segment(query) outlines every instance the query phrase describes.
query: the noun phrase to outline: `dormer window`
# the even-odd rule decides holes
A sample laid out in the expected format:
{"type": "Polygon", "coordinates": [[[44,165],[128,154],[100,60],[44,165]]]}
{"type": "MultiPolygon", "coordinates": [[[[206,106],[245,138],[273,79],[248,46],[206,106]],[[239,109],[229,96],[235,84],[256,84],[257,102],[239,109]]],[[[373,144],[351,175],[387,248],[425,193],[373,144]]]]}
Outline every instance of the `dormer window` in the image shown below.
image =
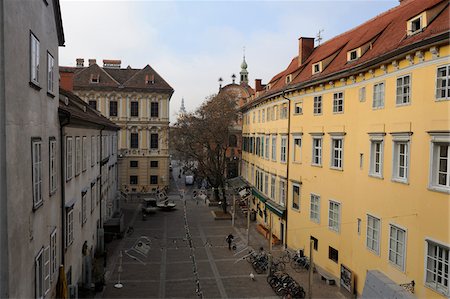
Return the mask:
{"type": "Polygon", "coordinates": [[[145,83],[148,84],[154,84],[154,75],[149,75],[147,74],[145,78],[145,83]]]}
{"type": "Polygon", "coordinates": [[[291,74],[285,77],[287,78],[285,80],[287,85],[288,84],[292,81],[292,75],[291,74]]]}
{"type": "Polygon", "coordinates": [[[411,33],[414,33],[422,29],[421,19],[420,17],[411,21],[411,33]]]}
{"type": "Polygon", "coordinates": [[[91,78],[90,82],[93,83],[99,83],[99,75],[97,74],[98,75],[91,74],[91,78]]]}
{"type": "Polygon", "coordinates": [[[423,30],[427,25],[427,17],[426,12],[423,12],[423,13],[407,21],[407,35],[413,35],[417,33],[422,32],[423,30]]]}
{"type": "Polygon", "coordinates": [[[313,75],[321,72],[322,70],[322,64],[323,63],[319,62],[312,65],[312,73],[313,75]]]}
{"type": "Polygon", "coordinates": [[[357,60],[360,56],[360,48],[352,50],[348,52],[347,53],[347,61],[352,61],[357,60]]]}

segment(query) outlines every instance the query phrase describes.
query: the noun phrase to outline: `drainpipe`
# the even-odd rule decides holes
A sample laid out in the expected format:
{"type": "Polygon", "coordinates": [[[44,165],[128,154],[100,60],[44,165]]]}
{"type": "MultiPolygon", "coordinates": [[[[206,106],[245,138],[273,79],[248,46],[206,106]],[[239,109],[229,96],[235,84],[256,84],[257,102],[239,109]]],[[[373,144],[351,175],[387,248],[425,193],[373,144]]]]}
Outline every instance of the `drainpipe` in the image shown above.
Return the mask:
{"type": "MultiPolygon", "coordinates": [[[[290,131],[290,124],[291,116],[290,118],[291,108],[291,100],[285,96],[285,90],[283,90],[282,95],[284,99],[288,100],[288,130],[287,135],[288,133],[286,154],[287,161],[286,159],[287,165],[286,173],[287,181],[285,194],[286,201],[285,201],[287,205],[288,199],[288,193],[289,187],[288,189],[289,183],[289,166],[291,153],[290,152],[290,138],[291,140],[290,131]]],[[[285,229],[284,244],[284,248],[287,248],[288,225],[288,208],[286,205],[286,215],[285,224],[286,222],[285,229]]]]}
{"type": "Polygon", "coordinates": [[[6,124],[5,115],[6,103],[5,80],[5,47],[4,30],[5,26],[4,13],[4,1],[0,1],[0,22],[1,26],[0,31],[0,298],[9,298],[9,284],[8,237],[8,228],[7,187],[6,164],[6,124]]]}
{"type": "Polygon", "coordinates": [[[63,133],[64,131],[64,127],[70,123],[70,113],[59,110],[60,134],[60,170],[61,176],[60,174],[61,206],[61,264],[65,266],[65,232],[66,234],[65,225],[65,181],[66,176],[65,173],[65,166],[63,161],[65,161],[64,156],[64,137],[63,133]]]}
{"type": "Polygon", "coordinates": [[[100,191],[100,198],[99,213],[100,213],[99,218],[100,224],[99,222],[100,227],[98,228],[103,228],[102,211],[102,205],[103,201],[102,196],[102,182],[103,178],[102,177],[103,157],[103,135],[103,131],[105,128],[105,126],[103,125],[100,130],[100,161],[99,165],[100,167],[99,171],[100,177],[100,185],[99,183],[100,191]]]}

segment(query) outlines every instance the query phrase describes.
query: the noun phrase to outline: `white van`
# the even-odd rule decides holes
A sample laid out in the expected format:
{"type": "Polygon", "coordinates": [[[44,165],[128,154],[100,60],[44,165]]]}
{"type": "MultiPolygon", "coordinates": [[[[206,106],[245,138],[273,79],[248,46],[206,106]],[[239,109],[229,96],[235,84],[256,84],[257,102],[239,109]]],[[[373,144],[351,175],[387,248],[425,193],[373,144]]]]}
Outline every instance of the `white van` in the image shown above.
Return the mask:
{"type": "Polygon", "coordinates": [[[193,185],[194,181],[194,176],[192,175],[186,175],[185,178],[185,185],[193,185]]]}

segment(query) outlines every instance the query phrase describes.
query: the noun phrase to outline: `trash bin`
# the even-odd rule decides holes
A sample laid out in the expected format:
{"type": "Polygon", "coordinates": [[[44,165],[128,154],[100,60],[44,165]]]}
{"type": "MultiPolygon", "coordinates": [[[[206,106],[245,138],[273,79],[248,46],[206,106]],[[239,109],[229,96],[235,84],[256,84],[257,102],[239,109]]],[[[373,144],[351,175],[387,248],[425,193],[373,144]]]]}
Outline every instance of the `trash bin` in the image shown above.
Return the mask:
{"type": "Polygon", "coordinates": [[[250,215],[251,222],[252,221],[256,221],[256,212],[253,208],[250,215]]]}

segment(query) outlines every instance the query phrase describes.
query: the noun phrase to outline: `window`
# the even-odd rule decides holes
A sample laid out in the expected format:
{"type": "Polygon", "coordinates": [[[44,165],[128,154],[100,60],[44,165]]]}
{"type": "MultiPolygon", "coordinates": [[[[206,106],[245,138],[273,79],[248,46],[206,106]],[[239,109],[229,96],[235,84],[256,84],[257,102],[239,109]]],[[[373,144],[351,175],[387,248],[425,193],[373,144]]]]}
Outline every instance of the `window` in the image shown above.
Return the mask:
{"type": "Polygon", "coordinates": [[[50,262],[51,260],[50,267],[50,277],[53,277],[54,274],[57,273],[58,269],[57,256],[57,229],[55,228],[51,234],[50,237],[50,262]]]}
{"type": "Polygon", "coordinates": [[[319,62],[312,65],[312,73],[313,75],[321,72],[321,63],[319,62]]]}
{"type": "Polygon", "coordinates": [[[130,147],[133,148],[138,148],[139,146],[138,133],[130,133],[130,147]]]}
{"type": "Polygon", "coordinates": [[[410,88],[411,81],[411,77],[410,75],[407,75],[397,78],[396,100],[396,105],[402,105],[409,104],[410,102],[410,96],[411,86],[410,88]]]}
{"type": "Polygon", "coordinates": [[[287,140],[287,136],[282,136],[281,141],[281,152],[280,161],[284,163],[286,162],[286,154],[287,140]]]}
{"type": "Polygon", "coordinates": [[[158,134],[156,133],[152,133],[150,137],[151,137],[150,140],[150,148],[153,149],[158,149],[159,145],[158,142],[159,142],[158,138],[158,134]]]}
{"type": "Polygon", "coordinates": [[[317,166],[321,166],[322,164],[322,137],[313,137],[313,146],[312,161],[312,165],[317,166]]]}
{"type": "Polygon", "coordinates": [[[377,83],[379,84],[375,84],[373,90],[373,103],[372,107],[375,109],[385,108],[384,107],[384,83],[377,83]]]}
{"type": "Polygon", "coordinates": [[[315,194],[311,193],[310,200],[311,198],[310,211],[310,220],[317,223],[320,223],[320,196],[315,194]]]}
{"type": "Polygon", "coordinates": [[[96,198],[96,187],[95,180],[92,184],[91,182],[91,214],[95,208],[96,198]]]}
{"type": "Polygon", "coordinates": [[[75,175],[79,175],[79,174],[81,171],[81,140],[79,136],[75,137],[75,175]]]}
{"type": "Polygon", "coordinates": [[[357,218],[357,232],[359,236],[361,233],[361,224],[362,220],[359,218],[357,218]]]}
{"type": "Polygon", "coordinates": [[[41,249],[35,259],[35,290],[36,298],[43,298],[49,292],[50,288],[50,247],[46,247],[41,249]]]}
{"type": "Polygon", "coordinates": [[[100,137],[101,136],[97,135],[97,141],[96,143],[97,147],[96,151],[97,159],[96,157],[97,165],[101,159],[101,158],[100,154],[101,156],[100,146],[101,144],[100,137]]]}
{"type": "Polygon", "coordinates": [[[380,234],[380,219],[377,218],[370,215],[367,215],[367,227],[366,244],[367,248],[376,253],[377,254],[379,254],[380,234]]]}
{"type": "Polygon", "coordinates": [[[322,114],[322,96],[315,96],[314,99],[314,115],[318,115],[322,114]]]}
{"type": "Polygon", "coordinates": [[[411,30],[409,34],[413,34],[416,33],[422,29],[422,19],[423,18],[419,17],[412,20],[411,20],[410,24],[411,28],[410,30],[411,30]]]}
{"type": "Polygon", "coordinates": [[[277,144],[276,146],[277,141],[277,137],[278,136],[274,135],[272,137],[272,160],[275,161],[276,161],[276,150],[277,144]]]}
{"type": "Polygon", "coordinates": [[[338,263],[338,250],[337,250],[334,248],[330,246],[329,247],[329,259],[337,263],[338,263]]]}
{"type": "Polygon", "coordinates": [[[268,194],[269,178],[268,174],[265,174],[264,177],[264,192],[267,196],[268,194]]]}
{"type": "Polygon", "coordinates": [[[84,136],[82,138],[82,171],[86,171],[87,167],[87,138],[88,137],[84,136]]]}
{"type": "Polygon", "coordinates": [[[261,112],[262,111],[258,110],[258,123],[262,122],[261,121],[261,112]]]}
{"type": "Polygon", "coordinates": [[[361,102],[365,102],[366,98],[366,89],[365,87],[361,87],[359,90],[359,101],[361,102]]]}
{"type": "Polygon", "coordinates": [[[137,185],[138,183],[138,176],[133,175],[131,176],[130,177],[130,185],[137,185]]]}
{"type": "Polygon", "coordinates": [[[286,182],[284,180],[280,179],[279,183],[280,199],[280,205],[285,206],[286,192],[286,182]]]}
{"type": "Polygon", "coordinates": [[[109,103],[109,113],[110,117],[117,117],[118,115],[118,102],[116,101],[112,101],[112,99],[109,103]]]}
{"type": "Polygon", "coordinates": [[[265,146],[264,143],[265,137],[263,136],[260,138],[261,144],[260,150],[261,148],[260,155],[262,157],[264,157],[265,153],[264,155],[265,146]]]}
{"type": "Polygon", "coordinates": [[[433,138],[431,145],[431,154],[430,177],[430,188],[437,191],[450,192],[450,156],[449,158],[450,150],[450,136],[445,134],[439,135],[440,134],[432,136],[433,138]]]}
{"type": "Polygon", "coordinates": [[[269,159],[269,148],[270,136],[266,135],[268,136],[265,136],[265,158],[268,159],[269,159]]]}
{"type": "Polygon", "coordinates": [[[271,178],[270,196],[271,199],[275,201],[276,200],[275,195],[276,197],[276,190],[275,192],[276,188],[276,179],[274,175],[272,175],[271,178]]]}
{"type": "Polygon", "coordinates": [[[310,236],[310,240],[313,241],[313,249],[317,251],[318,249],[318,239],[312,236],[310,236]]]}
{"type": "Polygon", "coordinates": [[[262,121],[264,124],[265,120],[265,109],[262,109],[262,121]]]}
{"type": "Polygon", "coordinates": [[[154,185],[158,184],[158,176],[154,175],[151,175],[150,178],[150,184],[154,185]]]}
{"type": "Polygon", "coordinates": [[[139,103],[136,101],[131,101],[130,104],[131,108],[130,109],[130,116],[133,117],[138,117],[139,115],[139,103]]]}
{"type": "Polygon", "coordinates": [[[343,92],[337,92],[339,93],[334,93],[333,98],[333,113],[343,113],[344,109],[344,103],[343,92]]]}
{"type": "Polygon", "coordinates": [[[57,148],[56,139],[52,138],[50,138],[49,145],[49,186],[50,194],[52,194],[56,191],[57,185],[57,167],[56,163],[57,159],[57,154],[56,150],[57,148]]]}
{"type": "Polygon", "coordinates": [[[49,53],[47,51],[47,92],[52,93],[54,92],[54,60],[53,56],[49,53]]]}
{"type": "Polygon", "coordinates": [[[294,113],[297,114],[302,114],[303,108],[303,101],[302,101],[295,103],[295,109],[294,113]]]}
{"type": "Polygon", "coordinates": [[[67,137],[66,140],[66,179],[69,180],[72,178],[73,174],[73,138],[71,137],[67,137]]]}
{"type": "Polygon", "coordinates": [[[357,59],[358,57],[358,50],[356,49],[354,50],[349,52],[348,61],[352,61],[357,59]]]}
{"type": "Polygon", "coordinates": [[[151,161],[150,163],[150,167],[153,168],[158,168],[158,163],[159,165],[158,161],[151,161]]]}
{"type": "Polygon", "coordinates": [[[97,110],[97,101],[95,100],[89,100],[88,104],[92,109],[97,110]]]}
{"type": "Polygon", "coordinates": [[[82,192],[81,196],[82,216],[82,226],[87,220],[87,202],[86,204],[87,196],[87,192],[85,191],[86,192],[82,192]]]}
{"type": "Polygon", "coordinates": [[[73,208],[69,208],[66,215],[66,228],[67,232],[66,233],[66,247],[68,247],[72,244],[74,239],[73,232],[73,208]]]}
{"type": "Polygon", "coordinates": [[[280,119],[286,119],[288,115],[288,106],[285,102],[284,104],[282,104],[280,112],[280,119]]]}
{"type": "Polygon", "coordinates": [[[372,176],[381,178],[382,177],[383,165],[383,160],[384,142],[383,138],[384,134],[381,134],[377,135],[373,135],[371,136],[370,153],[370,162],[369,175],[372,176]]]}
{"type": "Polygon", "coordinates": [[[99,79],[100,75],[98,74],[91,74],[90,82],[95,84],[98,83],[99,83],[99,79]]]}
{"type": "Polygon", "coordinates": [[[329,223],[328,225],[330,229],[335,231],[338,232],[340,231],[340,203],[335,202],[330,200],[329,203],[329,223]]]}
{"type": "Polygon", "coordinates": [[[151,106],[150,115],[152,117],[159,117],[159,103],[157,102],[151,102],[151,106]]]}
{"type": "Polygon", "coordinates": [[[300,207],[300,185],[298,184],[293,184],[293,190],[292,207],[293,209],[297,209],[297,211],[300,207]]]}
{"type": "Polygon", "coordinates": [[[32,169],[33,191],[33,207],[36,208],[40,206],[43,202],[42,193],[42,157],[41,138],[33,138],[32,141],[32,161],[33,165],[32,169]]]}
{"type": "Polygon", "coordinates": [[[340,169],[344,168],[343,167],[343,139],[341,138],[332,137],[332,151],[331,164],[331,168],[340,169]]]}
{"type": "Polygon", "coordinates": [[[95,151],[96,147],[95,142],[95,136],[91,136],[91,167],[93,167],[94,166],[96,162],[95,160],[96,156],[95,151]]]}
{"type": "Polygon", "coordinates": [[[293,160],[295,162],[301,162],[301,152],[302,140],[301,136],[294,136],[293,141],[294,139],[294,143],[293,160]]]}
{"type": "Polygon", "coordinates": [[[437,71],[436,95],[436,99],[441,100],[450,99],[450,65],[446,65],[438,68],[437,71]]]}
{"type": "Polygon", "coordinates": [[[401,182],[406,184],[408,182],[409,172],[409,146],[410,142],[409,139],[409,135],[398,134],[394,134],[393,137],[394,144],[393,149],[393,173],[392,177],[393,181],[401,182]]]}
{"type": "Polygon", "coordinates": [[[40,43],[36,36],[32,33],[30,35],[30,81],[35,84],[39,85],[39,67],[40,47],[40,43]]]}
{"type": "Polygon", "coordinates": [[[138,161],[135,161],[131,160],[130,163],[130,168],[137,168],[138,166],[138,161]]]}
{"type": "Polygon", "coordinates": [[[400,270],[405,271],[405,261],[406,239],[406,231],[394,225],[390,225],[389,253],[389,261],[395,265],[399,267],[400,270]]]}
{"type": "Polygon", "coordinates": [[[449,263],[450,265],[449,256],[449,249],[448,247],[426,239],[427,244],[426,267],[425,282],[427,286],[433,289],[446,296],[450,296],[449,285],[449,263]]]}

